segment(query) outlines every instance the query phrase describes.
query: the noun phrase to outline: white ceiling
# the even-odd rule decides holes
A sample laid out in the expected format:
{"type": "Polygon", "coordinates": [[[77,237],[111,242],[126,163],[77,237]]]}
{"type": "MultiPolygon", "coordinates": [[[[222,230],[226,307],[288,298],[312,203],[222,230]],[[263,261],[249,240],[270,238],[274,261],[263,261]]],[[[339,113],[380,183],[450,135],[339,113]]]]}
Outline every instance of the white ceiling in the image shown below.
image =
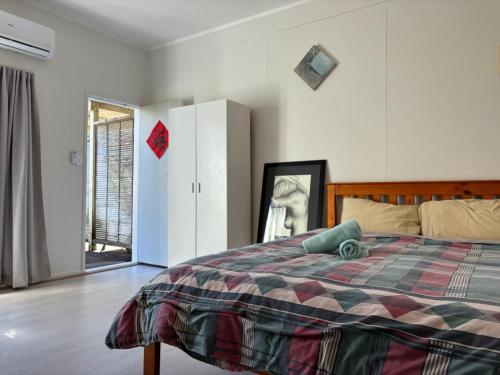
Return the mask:
{"type": "Polygon", "coordinates": [[[173,41],[216,28],[254,16],[305,1],[293,0],[24,0],[29,3],[52,12],[86,26],[145,49],[151,49],[173,41]]]}

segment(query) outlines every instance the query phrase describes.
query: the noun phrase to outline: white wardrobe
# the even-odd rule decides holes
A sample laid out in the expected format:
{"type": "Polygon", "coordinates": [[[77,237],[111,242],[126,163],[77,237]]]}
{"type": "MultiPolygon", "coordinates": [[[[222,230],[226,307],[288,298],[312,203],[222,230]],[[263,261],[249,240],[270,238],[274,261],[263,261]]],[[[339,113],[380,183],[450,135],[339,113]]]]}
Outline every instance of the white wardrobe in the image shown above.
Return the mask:
{"type": "Polygon", "coordinates": [[[167,239],[168,267],[192,258],[210,254],[251,243],[250,121],[250,113],[249,108],[226,99],[212,102],[175,108],[168,111],[168,124],[170,143],[167,153],[167,239]]]}

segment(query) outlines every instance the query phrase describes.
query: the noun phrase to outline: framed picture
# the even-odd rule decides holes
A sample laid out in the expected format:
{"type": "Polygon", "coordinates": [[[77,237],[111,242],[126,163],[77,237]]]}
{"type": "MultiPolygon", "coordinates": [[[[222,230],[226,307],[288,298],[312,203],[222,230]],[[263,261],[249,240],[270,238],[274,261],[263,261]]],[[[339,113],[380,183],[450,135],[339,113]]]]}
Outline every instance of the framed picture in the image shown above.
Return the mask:
{"type": "Polygon", "coordinates": [[[276,240],[303,233],[317,228],[322,225],[322,218],[325,172],[326,160],[274,163],[265,163],[264,170],[257,242],[266,242],[276,240]]]}
{"type": "Polygon", "coordinates": [[[338,61],[327,53],[328,52],[318,45],[314,45],[307,53],[299,63],[294,70],[313,90],[316,90],[328,76],[338,65],[338,61]]]}

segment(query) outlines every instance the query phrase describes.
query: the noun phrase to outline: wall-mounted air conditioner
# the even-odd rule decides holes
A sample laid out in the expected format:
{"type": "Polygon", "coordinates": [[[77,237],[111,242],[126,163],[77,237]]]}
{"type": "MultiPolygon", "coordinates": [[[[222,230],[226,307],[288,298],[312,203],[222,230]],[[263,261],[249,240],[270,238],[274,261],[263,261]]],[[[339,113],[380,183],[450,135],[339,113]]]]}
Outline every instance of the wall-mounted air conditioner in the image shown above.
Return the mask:
{"type": "Polygon", "coordinates": [[[55,46],[55,34],[54,30],[44,26],[8,13],[0,10],[0,48],[7,49],[41,59],[48,59],[53,57],[55,46]]]}

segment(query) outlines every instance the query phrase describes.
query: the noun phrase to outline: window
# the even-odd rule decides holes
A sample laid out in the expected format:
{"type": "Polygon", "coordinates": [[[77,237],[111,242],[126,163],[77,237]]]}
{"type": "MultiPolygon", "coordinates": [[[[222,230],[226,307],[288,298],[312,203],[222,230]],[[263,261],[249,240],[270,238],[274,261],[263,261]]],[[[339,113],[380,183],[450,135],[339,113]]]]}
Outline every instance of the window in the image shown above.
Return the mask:
{"type": "Polygon", "coordinates": [[[95,124],[94,128],[95,134],[95,180],[94,203],[95,210],[94,217],[94,241],[98,243],[117,245],[130,248],[132,239],[132,211],[133,159],[133,117],[95,124]]]}

